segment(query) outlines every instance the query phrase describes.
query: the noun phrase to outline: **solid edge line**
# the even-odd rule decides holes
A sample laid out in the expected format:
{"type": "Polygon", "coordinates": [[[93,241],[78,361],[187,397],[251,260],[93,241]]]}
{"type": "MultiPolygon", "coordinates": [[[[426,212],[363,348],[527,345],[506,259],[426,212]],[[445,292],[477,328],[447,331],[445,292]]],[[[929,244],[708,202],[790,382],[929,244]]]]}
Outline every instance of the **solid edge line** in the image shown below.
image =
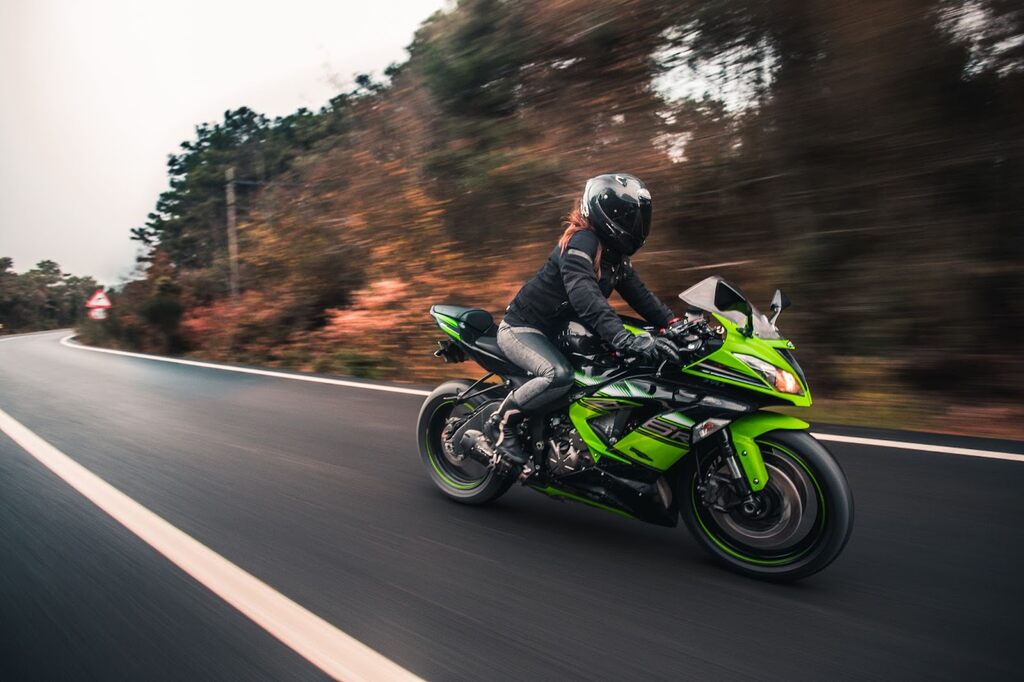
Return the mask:
{"type": "Polygon", "coordinates": [[[1024,462],[1024,455],[1020,454],[995,451],[907,442],[817,433],[810,434],[818,440],[879,447],[919,451],[1012,461],[1024,462]]]}
{"type": "Polygon", "coordinates": [[[66,332],[70,330],[67,328],[63,328],[61,329],[43,330],[31,332],[21,332],[13,334],[6,334],[0,335],[0,342],[20,339],[39,335],[54,334],[60,332],[66,332]]]}
{"type": "MultiPolygon", "coordinates": [[[[430,392],[424,390],[343,380],[227,365],[100,348],[78,344],[71,341],[73,334],[60,339],[61,344],[70,348],[178,364],[300,381],[422,396],[428,396],[430,392]]],[[[1024,462],[1024,455],[1013,453],[889,440],[816,433],[811,434],[820,440],[887,448],[920,451],[1013,461],[1024,462]]]]}
{"type": "Polygon", "coordinates": [[[322,671],[337,680],[420,680],[415,675],[293,601],[196,540],[109,484],[40,437],[0,409],[0,429],[22,448],[85,497],[204,586],[322,671]]]}
{"type": "Polygon", "coordinates": [[[60,339],[61,345],[80,350],[125,356],[183,365],[248,374],[281,378],[290,380],[358,388],[410,395],[426,396],[431,393],[425,390],[336,379],[306,375],[293,374],[263,369],[240,367],[208,362],[166,357],[83,345],[70,341],[75,335],[69,335],[60,339]]]}

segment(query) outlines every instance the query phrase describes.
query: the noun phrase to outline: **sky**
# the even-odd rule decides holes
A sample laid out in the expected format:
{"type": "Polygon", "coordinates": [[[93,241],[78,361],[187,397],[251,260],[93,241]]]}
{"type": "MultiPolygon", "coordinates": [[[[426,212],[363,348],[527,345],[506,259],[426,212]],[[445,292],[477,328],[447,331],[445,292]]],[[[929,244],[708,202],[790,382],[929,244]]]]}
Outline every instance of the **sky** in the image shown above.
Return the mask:
{"type": "Polygon", "coordinates": [[[45,258],[58,262],[65,272],[92,276],[110,286],[132,275],[138,244],[129,240],[130,229],[144,223],[160,192],[167,188],[166,160],[201,122],[219,120],[225,110],[246,106],[270,116],[287,114],[300,107],[318,108],[340,91],[349,89],[355,73],[371,72],[379,75],[389,63],[405,61],[405,49],[421,21],[448,4],[445,0],[318,1],[212,0],[0,0],[0,256],[11,256],[19,273],[45,258]]]}

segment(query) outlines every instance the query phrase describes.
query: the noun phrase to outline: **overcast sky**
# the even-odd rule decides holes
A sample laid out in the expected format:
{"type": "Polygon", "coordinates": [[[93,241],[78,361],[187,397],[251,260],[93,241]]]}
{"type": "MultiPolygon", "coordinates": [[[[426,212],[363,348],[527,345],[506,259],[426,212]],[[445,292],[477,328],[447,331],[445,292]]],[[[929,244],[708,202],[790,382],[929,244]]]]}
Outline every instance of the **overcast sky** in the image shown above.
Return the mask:
{"type": "Polygon", "coordinates": [[[13,257],[16,271],[25,271],[41,259],[55,260],[66,271],[114,284],[132,271],[137,245],[129,240],[129,229],[144,223],[160,192],[167,188],[166,157],[191,136],[196,123],[220,119],[225,110],[245,105],[270,116],[286,114],[300,107],[318,108],[362,71],[380,74],[391,61],[402,61],[417,25],[447,2],[440,0],[319,1],[311,0],[173,0],[0,0],[0,255],[13,257]]]}

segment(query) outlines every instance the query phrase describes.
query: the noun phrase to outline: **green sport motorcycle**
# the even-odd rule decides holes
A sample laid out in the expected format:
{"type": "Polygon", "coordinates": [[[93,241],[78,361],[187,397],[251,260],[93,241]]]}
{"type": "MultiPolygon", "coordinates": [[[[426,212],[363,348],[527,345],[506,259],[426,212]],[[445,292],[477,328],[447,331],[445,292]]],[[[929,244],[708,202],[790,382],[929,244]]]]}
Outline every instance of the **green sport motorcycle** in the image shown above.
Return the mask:
{"type": "MultiPolygon", "coordinates": [[[[551,497],[576,501],[650,523],[675,527],[680,516],[700,545],[726,566],[745,575],[774,580],[797,580],[822,570],[838,556],[852,533],[853,499],[843,471],[827,449],[807,432],[807,422],[762,408],[773,406],[810,406],[811,396],[804,374],[792,353],[793,343],[781,337],[775,322],[790,301],[777,290],[768,317],[756,309],[738,289],[718,277],[708,278],[679,295],[698,314],[662,333],[680,349],[680,363],[652,366],[618,355],[581,325],[571,322],[557,342],[575,368],[576,385],[563,400],[530,417],[520,428],[531,461],[520,469],[510,469],[493,451],[484,426],[506,393],[530,378],[501,354],[491,314],[481,309],[435,304],[430,312],[446,336],[434,354],[451,363],[472,358],[489,372],[481,380],[449,380],[435,389],[421,407],[417,431],[421,457],[434,483],[448,496],[466,504],[482,504],[500,497],[516,480],[551,497]],[[497,375],[503,383],[487,382],[497,375]]],[[[641,334],[643,322],[623,317],[628,330],[641,334]]]]}

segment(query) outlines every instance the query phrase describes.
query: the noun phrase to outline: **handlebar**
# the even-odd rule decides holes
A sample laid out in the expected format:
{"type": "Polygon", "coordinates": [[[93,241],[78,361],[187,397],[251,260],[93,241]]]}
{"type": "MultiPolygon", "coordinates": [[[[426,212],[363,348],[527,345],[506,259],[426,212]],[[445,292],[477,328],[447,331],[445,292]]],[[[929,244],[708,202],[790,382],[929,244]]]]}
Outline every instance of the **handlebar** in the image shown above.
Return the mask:
{"type": "MultiPolygon", "coordinates": [[[[666,339],[674,344],[681,358],[681,364],[688,364],[698,357],[706,355],[705,351],[719,338],[719,334],[710,326],[704,317],[688,318],[672,325],[668,328],[659,330],[648,327],[647,330],[652,336],[666,339]]],[[[648,364],[640,357],[610,349],[610,345],[602,344],[613,358],[623,367],[630,367],[640,364],[648,364]]],[[[656,363],[659,375],[669,362],[663,359],[656,363]]]]}

